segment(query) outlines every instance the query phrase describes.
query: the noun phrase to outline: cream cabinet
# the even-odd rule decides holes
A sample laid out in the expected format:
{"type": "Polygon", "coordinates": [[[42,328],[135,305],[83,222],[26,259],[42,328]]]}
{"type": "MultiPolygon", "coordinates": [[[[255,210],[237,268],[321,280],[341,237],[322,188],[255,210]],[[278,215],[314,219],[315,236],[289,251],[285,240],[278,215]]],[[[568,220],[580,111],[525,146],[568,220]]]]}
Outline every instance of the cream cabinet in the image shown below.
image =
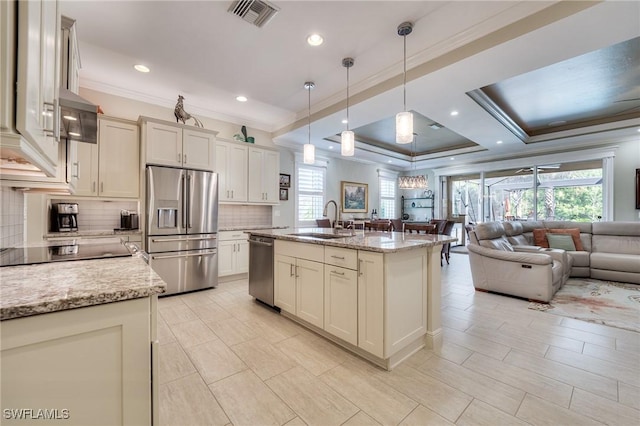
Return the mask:
{"type": "MultiPolygon", "coordinates": [[[[2,381],[2,409],[56,409],[65,424],[74,425],[96,424],[97,418],[103,424],[126,424],[149,425],[158,418],[151,413],[157,403],[157,392],[153,392],[152,387],[157,385],[157,344],[156,340],[157,296],[154,296],[3,321],[0,325],[2,333],[1,367],[2,381]]],[[[24,420],[10,419],[5,416],[2,424],[23,424],[24,420]]]]}
{"type": "Polygon", "coordinates": [[[268,150],[257,147],[251,147],[248,151],[248,201],[257,203],[274,204],[279,204],[279,153],[276,151],[268,150]]]}
{"type": "Polygon", "coordinates": [[[26,161],[37,167],[45,177],[54,177],[58,174],[59,148],[59,129],[58,88],[60,72],[59,58],[60,52],[60,14],[57,1],[35,0],[31,1],[0,1],[0,36],[2,46],[0,50],[3,69],[0,78],[0,127],[1,131],[0,146],[3,158],[13,158],[26,161]]]}
{"type": "Polygon", "coordinates": [[[95,196],[119,198],[139,198],[139,144],[138,127],[135,123],[123,120],[100,117],[98,121],[98,144],[77,143],[77,162],[73,167],[78,178],[75,195],[86,196],[95,196]]]}
{"type": "Polygon", "coordinates": [[[142,130],[145,147],[145,164],[151,164],[214,171],[215,167],[215,139],[217,132],[201,129],[195,129],[191,126],[177,124],[141,117],[142,130]]]}
{"type": "Polygon", "coordinates": [[[356,250],[325,246],[324,261],[325,265],[324,280],[324,330],[345,341],[354,345],[358,345],[358,254],[356,250]]]}
{"type": "Polygon", "coordinates": [[[241,231],[221,231],[218,235],[218,277],[238,274],[248,273],[249,258],[248,253],[249,247],[247,238],[247,234],[241,231]]]}
{"type": "Polygon", "coordinates": [[[229,142],[217,141],[215,151],[215,170],[218,174],[218,184],[219,202],[247,202],[247,180],[248,150],[247,146],[229,142]]]}
{"type": "Polygon", "coordinates": [[[358,333],[357,346],[366,351],[382,359],[384,352],[384,255],[379,253],[359,251],[358,255],[357,302],[357,313],[358,333]]]}
{"type": "Polygon", "coordinates": [[[275,244],[274,273],[274,304],[280,308],[313,325],[320,328],[324,328],[324,247],[298,243],[276,240],[275,244]]]}

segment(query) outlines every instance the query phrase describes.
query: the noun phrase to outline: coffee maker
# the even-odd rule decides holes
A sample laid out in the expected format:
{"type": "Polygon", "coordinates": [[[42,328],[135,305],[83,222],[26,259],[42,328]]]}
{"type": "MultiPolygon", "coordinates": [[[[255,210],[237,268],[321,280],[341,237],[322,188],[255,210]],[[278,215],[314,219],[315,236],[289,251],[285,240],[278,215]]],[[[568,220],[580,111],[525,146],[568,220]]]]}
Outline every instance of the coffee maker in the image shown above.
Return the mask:
{"type": "Polygon", "coordinates": [[[78,211],[78,203],[57,203],[51,205],[51,232],[67,232],[78,231],[77,219],[78,211]]]}

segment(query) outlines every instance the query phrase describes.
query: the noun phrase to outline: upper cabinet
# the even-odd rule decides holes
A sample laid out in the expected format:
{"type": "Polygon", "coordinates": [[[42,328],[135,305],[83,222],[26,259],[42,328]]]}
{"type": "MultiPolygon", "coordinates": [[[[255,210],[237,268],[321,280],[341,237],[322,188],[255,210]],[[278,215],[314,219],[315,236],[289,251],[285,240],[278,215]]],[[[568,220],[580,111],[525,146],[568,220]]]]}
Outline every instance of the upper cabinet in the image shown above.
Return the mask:
{"type": "Polygon", "coordinates": [[[173,125],[167,122],[162,122],[144,117],[140,117],[146,156],[145,163],[149,164],[188,168],[211,171],[215,170],[215,141],[217,132],[178,124],[173,125]]]}
{"type": "Polygon", "coordinates": [[[270,204],[279,204],[279,152],[256,147],[250,147],[248,155],[248,201],[252,202],[270,204]]]}
{"type": "Polygon", "coordinates": [[[229,142],[216,141],[216,165],[215,170],[218,174],[219,190],[219,202],[247,202],[247,171],[248,149],[246,145],[229,142]]]}
{"type": "Polygon", "coordinates": [[[2,133],[0,144],[4,158],[18,158],[29,162],[41,170],[47,176],[56,176],[59,157],[59,128],[58,83],[60,79],[60,17],[57,1],[39,1],[0,2],[1,38],[1,51],[3,67],[0,109],[4,111],[0,115],[0,126],[2,133]]]}
{"type": "Polygon", "coordinates": [[[78,143],[78,158],[72,168],[72,174],[77,176],[78,180],[75,195],[86,196],[96,196],[116,198],[139,198],[139,137],[137,124],[123,120],[101,117],[98,121],[98,144],[78,143]]]}

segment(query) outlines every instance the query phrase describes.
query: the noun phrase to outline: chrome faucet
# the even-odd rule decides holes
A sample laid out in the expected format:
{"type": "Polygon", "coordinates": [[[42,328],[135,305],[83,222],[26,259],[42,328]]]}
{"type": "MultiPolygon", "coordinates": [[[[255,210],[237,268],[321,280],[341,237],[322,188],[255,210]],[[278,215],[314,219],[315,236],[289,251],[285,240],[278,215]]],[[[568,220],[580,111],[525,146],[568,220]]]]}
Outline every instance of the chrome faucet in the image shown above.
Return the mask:
{"type": "Polygon", "coordinates": [[[325,205],[323,211],[323,217],[327,217],[328,209],[329,204],[333,203],[335,210],[334,220],[332,226],[334,229],[337,225],[338,219],[338,204],[333,200],[329,200],[325,205]]]}

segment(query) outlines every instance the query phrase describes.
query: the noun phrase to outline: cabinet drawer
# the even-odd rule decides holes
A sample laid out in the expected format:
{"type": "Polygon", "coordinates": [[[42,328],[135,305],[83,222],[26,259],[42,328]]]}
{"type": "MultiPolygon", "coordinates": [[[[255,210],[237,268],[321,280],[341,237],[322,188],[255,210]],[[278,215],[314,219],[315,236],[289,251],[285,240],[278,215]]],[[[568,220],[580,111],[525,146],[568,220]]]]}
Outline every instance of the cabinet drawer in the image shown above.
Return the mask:
{"type": "Polygon", "coordinates": [[[357,270],[357,250],[334,247],[325,246],[324,264],[327,264],[346,268],[350,269],[357,270]]]}
{"type": "Polygon", "coordinates": [[[324,246],[316,244],[299,243],[280,240],[275,240],[275,254],[285,255],[301,259],[304,259],[322,263],[324,262],[324,246]]]}
{"type": "Polygon", "coordinates": [[[248,234],[241,230],[237,230],[239,231],[221,231],[218,233],[218,237],[219,241],[243,240],[247,240],[248,234]]]}

